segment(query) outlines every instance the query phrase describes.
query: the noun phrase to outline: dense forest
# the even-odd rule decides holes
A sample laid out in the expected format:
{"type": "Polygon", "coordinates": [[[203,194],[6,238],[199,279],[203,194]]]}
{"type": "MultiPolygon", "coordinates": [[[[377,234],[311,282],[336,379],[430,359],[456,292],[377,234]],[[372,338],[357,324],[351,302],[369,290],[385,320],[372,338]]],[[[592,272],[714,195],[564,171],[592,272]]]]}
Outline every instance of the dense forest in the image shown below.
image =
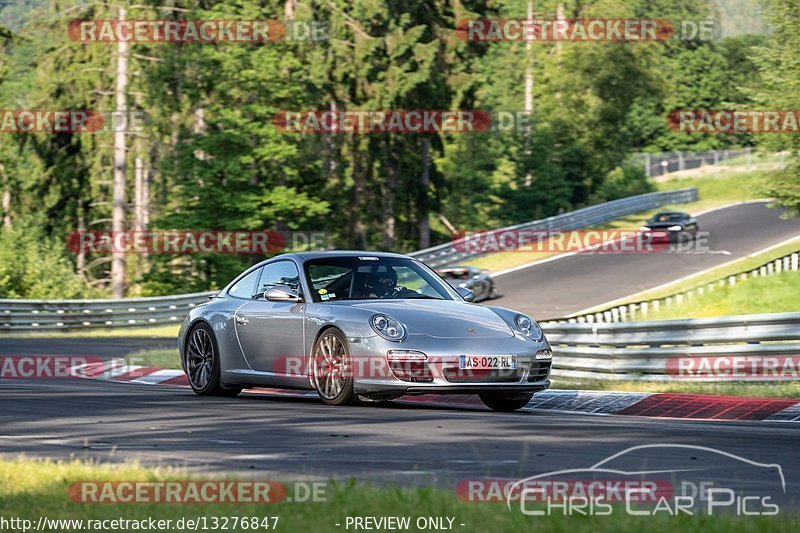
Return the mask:
{"type": "MultiPolygon", "coordinates": [[[[796,136],[690,135],[670,130],[665,117],[674,109],[800,109],[800,25],[798,0],[773,0],[763,3],[764,23],[735,23],[735,30],[714,40],[670,40],[656,42],[468,42],[455,36],[457,20],[475,18],[652,18],[672,20],[719,19],[727,14],[716,2],[699,0],[505,0],[483,1],[435,0],[283,0],[136,0],[28,0],[5,4],[0,21],[0,109],[137,110],[144,114],[143,128],[120,137],[110,133],[0,133],[0,297],[96,297],[170,294],[217,288],[258,257],[250,255],[130,255],[113,268],[111,255],[76,253],[66,245],[74,231],[113,229],[324,230],[335,247],[410,251],[448,240],[454,231],[517,223],[652,189],[643,172],[631,159],[633,152],[712,149],[756,144],[770,150],[797,148],[796,136]],[[441,133],[302,134],[282,132],[272,121],[282,110],[516,110],[531,113],[531,128],[505,132],[441,133]],[[185,19],[325,21],[327,39],[239,43],[78,43],[68,35],[70,20],[185,19]]],[[[800,194],[795,166],[789,168],[785,182],[775,184],[773,193],[796,205],[800,194]]]]}

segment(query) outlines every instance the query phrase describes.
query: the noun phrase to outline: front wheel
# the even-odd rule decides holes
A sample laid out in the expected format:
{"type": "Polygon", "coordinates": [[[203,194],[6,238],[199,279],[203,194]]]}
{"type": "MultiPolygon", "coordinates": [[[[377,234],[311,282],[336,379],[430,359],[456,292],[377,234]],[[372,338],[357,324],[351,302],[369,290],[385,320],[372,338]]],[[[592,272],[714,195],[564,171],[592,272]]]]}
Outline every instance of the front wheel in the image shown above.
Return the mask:
{"type": "Polygon", "coordinates": [[[319,338],[315,344],[313,352],[311,377],[314,386],[323,402],[329,405],[346,405],[356,403],[358,398],[354,392],[353,381],[354,383],[353,367],[346,339],[342,333],[335,329],[327,329],[319,338]]]}
{"type": "Polygon", "coordinates": [[[484,393],[479,395],[481,400],[486,406],[495,411],[506,412],[510,412],[518,410],[526,406],[533,397],[533,393],[515,394],[484,393]]]}
{"type": "Polygon", "coordinates": [[[232,397],[237,395],[241,392],[242,388],[225,388],[221,382],[221,366],[218,347],[211,327],[203,322],[193,328],[186,346],[185,354],[185,364],[186,372],[191,387],[196,394],[206,396],[210,395],[232,397]]]}

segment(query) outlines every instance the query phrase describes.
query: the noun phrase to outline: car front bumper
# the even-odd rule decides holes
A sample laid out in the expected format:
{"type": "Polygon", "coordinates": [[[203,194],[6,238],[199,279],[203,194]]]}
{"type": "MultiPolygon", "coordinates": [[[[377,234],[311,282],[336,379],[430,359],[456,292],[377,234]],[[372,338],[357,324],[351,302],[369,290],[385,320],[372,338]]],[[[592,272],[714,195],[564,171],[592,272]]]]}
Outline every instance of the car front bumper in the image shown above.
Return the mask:
{"type": "Polygon", "coordinates": [[[535,341],[519,336],[497,339],[437,338],[421,335],[411,335],[402,342],[391,342],[376,336],[349,340],[351,355],[357,367],[354,371],[354,391],[358,394],[462,394],[490,392],[517,393],[522,394],[540,391],[549,387],[552,359],[536,359],[537,352],[551,351],[547,340],[535,341]],[[415,351],[426,355],[427,370],[422,380],[401,379],[393,370],[387,359],[387,353],[391,350],[415,351]],[[517,370],[477,371],[467,371],[459,369],[459,355],[482,356],[515,355],[517,360],[517,370]]]}

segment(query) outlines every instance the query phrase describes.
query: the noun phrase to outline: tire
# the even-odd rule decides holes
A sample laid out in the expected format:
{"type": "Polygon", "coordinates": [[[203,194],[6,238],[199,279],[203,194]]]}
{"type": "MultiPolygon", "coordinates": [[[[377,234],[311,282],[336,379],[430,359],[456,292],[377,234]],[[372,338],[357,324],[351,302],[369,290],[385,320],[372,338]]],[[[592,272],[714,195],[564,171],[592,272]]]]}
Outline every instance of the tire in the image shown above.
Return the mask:
{"type": "Polygon", "coordinates": [[[486,406],[495,411],[502,412],[510,412],[518,410],[526,406],[533,396],[533,393],[517,394],[512,395],[508,394],[489,393],[479,394],[481,400],[486,406]]]}
{"type": "Polygon", "coordinates": [[[320,397],[325,404],[338,406],[356,404],[359,398],[354,392],[354,375],[349,348],[346,338],[338,329],[330,328],[322,332],[315,343],[312,353],[312,362],[311,375],[312,383],[320,397]]]}
{"type": "Polygon", "coordinates": [[[208,324],[201,322],[194,327],[189,334],[185,349],[185,366],[187,378],[192,389],[199,396],[210,396],[235,397],[241,392],[241,388],[232,388],[224,387],[221,381],[221,365],[218,345],[212,329],[208,324]]]}

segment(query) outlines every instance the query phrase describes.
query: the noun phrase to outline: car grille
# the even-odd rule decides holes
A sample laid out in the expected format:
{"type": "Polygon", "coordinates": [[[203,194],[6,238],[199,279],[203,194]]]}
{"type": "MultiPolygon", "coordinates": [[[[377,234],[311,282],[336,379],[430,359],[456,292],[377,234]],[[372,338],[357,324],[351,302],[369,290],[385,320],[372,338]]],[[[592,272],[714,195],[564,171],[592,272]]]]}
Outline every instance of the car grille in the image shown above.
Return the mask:
{"type": "Polygon", "coordinates": [[[519,382],[522,377],[521,370],[473,370],[469,371],[456,368],[444,369],[444,376],[447,381],[453,383],[512,383],[519,382]]]}
{"type": "MultiPolygon", "coordinates": [[[[444,369],[444,376],[447,381],[451,383],[515,383],[523,379],[523,372],[521,368],[513,371],[507,370],[476,370],[468,371],[455,368],[444,369]]],[[[551,361],[536,361],[530,364],[527,381],[530,382],[536,382],[544,380],[548,377],[551,365],[551,361]]]]}
{"type": "Polygon", "coordinates": [[[547,378],[550,370],[551,365],[551,361],[537,361],[532,363],[530,369],[528,379],[529,382],[534,382],[543,380],[547,378]]]}

